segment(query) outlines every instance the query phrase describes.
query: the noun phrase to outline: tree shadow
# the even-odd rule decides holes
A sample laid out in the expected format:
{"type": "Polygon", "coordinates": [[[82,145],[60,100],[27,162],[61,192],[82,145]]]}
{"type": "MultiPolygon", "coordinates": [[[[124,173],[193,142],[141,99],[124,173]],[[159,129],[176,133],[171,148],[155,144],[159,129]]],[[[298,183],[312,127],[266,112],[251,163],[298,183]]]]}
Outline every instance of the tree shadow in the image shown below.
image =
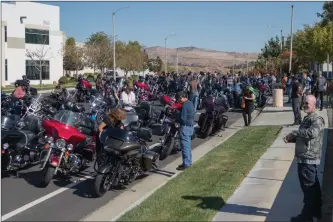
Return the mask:
{"type": "Polygon", "coordinates": [[[187,200],[191,200],[196,201],[200,200],[200,203],[197,204],[197,207],[203,209],[211,209],[217,211],[219,211],[221,207],[225,204],[225,201],[220,197],[209,197],[191,196],[182,196],[183,199],[187,200]]]}
{"type": "Polygon", "coordinates": [[[198,208],[203,209],[210,209],[215,211],[231,213],[250,215],[263,216],[267,216],[269,213],[269,209],[265,208],[261,208],[249,206],[234,204],[226,204],[224,200],[220,197],[214,196],[210,197],[190,196],[183,196],[182,198],[186,200],[191,200],[196,201],[200,200],[200,203],[196,205],[198,208]]]}

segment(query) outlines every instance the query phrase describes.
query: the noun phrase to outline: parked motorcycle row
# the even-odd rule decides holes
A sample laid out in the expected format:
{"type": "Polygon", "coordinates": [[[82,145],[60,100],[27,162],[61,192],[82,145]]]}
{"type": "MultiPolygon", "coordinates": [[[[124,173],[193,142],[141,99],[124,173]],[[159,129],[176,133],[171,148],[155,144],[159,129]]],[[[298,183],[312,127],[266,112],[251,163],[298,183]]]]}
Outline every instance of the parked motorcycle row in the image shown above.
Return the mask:
{"type": "MultiPolygon", "coordinates": [[[[21,98],[17,98],[12,95],[6,95],[2,93],[1,120],[1,172],[15,173],[18,177],[18,171],[30,166],[40,165],[40,187],[47,187],[55,176],[70,176],[80,172],[93,164],[94,168],[97,173],[94,180],[94,191],[97,196],[102,196],[111,188],[122,187],[127,185],[143,174],[158,167],[158,161],[166,158],[179,150],[178,137],[178,117],[182,105],[177,102],[177,92],[187,90],[190,75],[179,75],[172,78],[165,76],[156,77],[152,76],[147,76],[133,83],[137,103],[123,106],[121,101],[116,101],[112,93],[116,93],[120,99],[120,94],[125,87],[129,87],[124,78],[119,78],[115,81],[111,78],[103,78],[103,85],[93,89],[91,82],[79,76],[75,91],[69,91],[60,85],[54,92],[47,96],[42,96],[35,90],[21,98]],[[126,118],[123,122],[125,130],[114,128],[107,128],[96,138],[97,128],[111,108],[120,105],[126,110],[126,118]],[[149,149],[147,143],[152,141],[153,133],[165,137],[159,140],[162,150],[158,153],[149,149]],[[153,104],[159,100],[164,109],[157,113],[153,104]],[[102,150],[96,154],[96,144],[98,138],[102,146],[102,150]],[[88,104],[88,108],[81,103],[88,104]]],[[[227,120],[225,113],[231,108],[237,108],[244,87],[249,86],[256,96],[256,102],[258,106],[263,106],[270,87],[263,81],[255,79],[240,83],[233,83],[227,78],[221,81],[217,78],[205,75],[201,75],[199,79],[201,83],[201,89],[199,95],[198,109],[206,108],[206,112],[201,114],[198,121],[199,133],[205,138],[225,127],[227,120]]],[[[26,81],[17,82],[16,86],[30,84],[26,81]]]]}

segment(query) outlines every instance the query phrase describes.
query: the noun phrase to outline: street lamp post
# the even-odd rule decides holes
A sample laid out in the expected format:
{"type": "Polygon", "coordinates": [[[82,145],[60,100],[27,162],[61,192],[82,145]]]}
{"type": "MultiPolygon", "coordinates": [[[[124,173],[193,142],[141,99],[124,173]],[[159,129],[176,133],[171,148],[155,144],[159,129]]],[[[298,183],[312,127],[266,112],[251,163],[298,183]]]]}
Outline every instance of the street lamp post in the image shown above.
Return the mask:
{"type": "MultiPolygon", "coordinates": [[[[281,54],[283,53],[283,40],[282,29],[280,30],[281,34],[281,54]]],[[[281,55],[280,56],[280,74],[282,74],[282,62],[281,55]]]]}
{"type": "Polygon", "coordinates": [[[115,46],[116,48],[115,43],[116,34],[115,31],[115,16],[117,12],[121,10],[127,8],[131,8],[128,6],[126,7],[124,7],[120,8],[114,12],[112,13],[112,17],[113,33],[113,70],[114,80],[116,80],[116,55],[115,51],[116,53],[115,46]]]}
{"type": "Polygon", "coordinates": [[[165,73],[167,73],[167,39],[173,36],[175,36],[175,34],[171,34],[173,35],[169,35],[169,36],[165,38],[165,73]]]}
{"type": "Polygon", "coordinates": [[[290,51],[289,66],[289,70],[291,74],[292,69],[291,71],[292,67],[292,51],[293,35],[293,25],[294,9],[294,5],[291,5],[292,12],[291,15],[291,31],[290,36],[291,34],[290,43],[290,51]]]}
{"type": "Polygon", "coordinates": [[[176,60],[177,66],[176,64],[176,69],[177,75],[179,73],[178,62],[178,50],[177,48],[176,55],[176,60]]]}

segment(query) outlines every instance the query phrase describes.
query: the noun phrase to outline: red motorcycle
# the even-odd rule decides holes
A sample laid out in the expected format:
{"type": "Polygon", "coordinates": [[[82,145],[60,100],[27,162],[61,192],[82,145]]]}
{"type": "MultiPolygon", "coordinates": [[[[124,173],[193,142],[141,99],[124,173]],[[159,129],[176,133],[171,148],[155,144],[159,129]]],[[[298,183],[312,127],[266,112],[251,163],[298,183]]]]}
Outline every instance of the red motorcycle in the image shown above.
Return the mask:
{"type": "Polygon", "coordinates": [[[42,164],[42,171],[41,186],[46,188],[53,178],[59,172],[64,175],[68,175],[71,173],[76,173],[83,170],[87,165],[95,159],[96,139],[95,135],[96,129],[94,121],[88,117],[82,116],[82,114],[73,112],[68,110],[63,110],[56,114],[53,120],[43,120],[42,125],[45,130],[46,140],[45,149],[48,149],[47,155],[44,162],[42,164]]]}
{"type": "Polygon", "coordinates": [[[74,92],[71,97],[76,99],[77,102],[80,102],[86,100],[84,99],[89,100],[92,93],[92,84],[87,80],[82,77],[79,77],[78,80],[78,82],[76,86],[76,90],[74,92]]]}
{"type": "Polygon", "coordinates": [[[176,102],[175,98],[171,97],[172,96],[163,95],[162,97],[161,95],[160,103],[164,106],[168,105],[169,106],[174,109],[180,110],[182,106],[182,104],[181,104],[177,102],[176,102]]]}

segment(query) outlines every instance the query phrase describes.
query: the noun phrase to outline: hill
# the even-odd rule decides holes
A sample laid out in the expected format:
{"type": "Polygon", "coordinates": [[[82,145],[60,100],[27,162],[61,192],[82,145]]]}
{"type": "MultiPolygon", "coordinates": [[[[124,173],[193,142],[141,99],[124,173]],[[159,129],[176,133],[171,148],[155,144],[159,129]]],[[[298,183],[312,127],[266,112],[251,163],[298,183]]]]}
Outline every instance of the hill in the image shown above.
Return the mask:
{"type": "MultiPolygon", "coordinates": [[[[243,64],[244,70],[246,67],[246,61],[250,62],[256,60],[259,53],[248,53],[230,52],[226,52],[199,48],[191,46],[189,47],[182,47],[174,49],[167,48],[168,60],[168,66],[171,66],[172,68],[176,67],[177,59],[176,55],[178,50],[178,64],[180,70],[185,68],[192,71],[205,71],[226,70],[228,66],[233,66],[233,60],[235,65],[243,64]]],[[[146,47],[146,51],[149,57],[156,58],[158,55],[165,62],[165,48],[163,47],[156,46],[147,48],[146,47]]]]}

